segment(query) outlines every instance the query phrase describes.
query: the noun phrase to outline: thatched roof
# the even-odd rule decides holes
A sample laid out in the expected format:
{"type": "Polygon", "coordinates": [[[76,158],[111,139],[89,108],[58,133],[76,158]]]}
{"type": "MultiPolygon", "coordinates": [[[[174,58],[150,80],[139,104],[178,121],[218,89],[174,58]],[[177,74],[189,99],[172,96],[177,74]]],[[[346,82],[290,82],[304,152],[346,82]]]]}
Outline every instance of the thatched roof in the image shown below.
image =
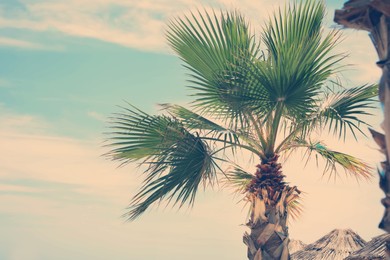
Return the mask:
{"type": "Polygon", "coordinates": [[[303,248],[307,246],[307,245],[300,240],[291,239],[288,246],[289,247],[289,251],[291,255],[292,254],[303,249],[303,248]]]}
{"type": "Polygon", "coordinates": [[[379,236],[375,237],[370,241],[361,249],[353,253],[348,257],[344,260],[383,260],[388,259],[386,255],[386,240],[390,238],[390,234],[384,234],[379,236]]]}
{"type": "Polygon", "coordinates": [[[339,10],[336,10],[334,18],[335,22],[343,25],[349,28],[352,28],[370,31],[375,27],[377,22],[380,22],[375,20],[383,14],[388,17],[390,17],[390,0],[350,0],[345,3],[343,9],[339,10]]]}
{"type": "Polygon", "coordinates": [[[354,232],[350,229],[336,229],[326,235],[315,242],[306,246],[304,249],[297,252],[291,255],[291,260],[314,260],[312,259],[321,260],[342,260],[349,256],[351,253],[356,251],[362,248],[366,243],[358,234],[354,232]]]}

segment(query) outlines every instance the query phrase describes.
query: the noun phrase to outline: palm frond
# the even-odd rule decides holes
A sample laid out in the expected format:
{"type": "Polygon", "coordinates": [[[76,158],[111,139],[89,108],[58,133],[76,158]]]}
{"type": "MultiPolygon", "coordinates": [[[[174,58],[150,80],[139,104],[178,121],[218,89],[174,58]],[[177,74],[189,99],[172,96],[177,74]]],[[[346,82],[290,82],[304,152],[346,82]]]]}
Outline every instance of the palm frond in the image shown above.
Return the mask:
{"type": "Polygon", "coordinates": [[[363,85],[356,87],[328,92],[323,95],[325,96],[317,101],[317,110],[303,118],[291,118],[290,120],[291,124],[288,130],[289,134],[281,143],[277,148],[276,152],[282,151],[289,146],[289,142],[294,142],[295,139],[305,139],[316,129],[323,129],[328,127],[328,131],[338,135],[339,138],[345,138],[349,132],[357,139],[356,132],[359,132],[364,135],[361,129],[361,125],[370,126],[360,117],[364,115],[371,115],[368,109],[374,109],[376,108],[378,88],[377,85],[363,85]]]}
{"type": "Polygon", "coordinates": [[[180,119],[183,124],[185,124],[186,128],[191,129],[202,130],[214,132],[228,132],[228,129],[206,118],[201,115],[181,106],[174,104],[161,104],[164,110],[165,110],[173,116],[180,119]]]}
{"type": "Polygon", "coordinates": [[[297,194],[293,194],[286,198],[287,202],[287,206],[288,212],[292,219],[293,220],[297,220],[302,214],[304,210],[303,209],[302,200],[301,196],[295,195],[297,194]]]}
{"type": "Polygon", "coordinates": [[[220,15],[198,12],[197,17],[193,14],[189,17],[179,18],[171,22],[167,34],[168,42],[185,63],[190,72],[191,80],[191,88],[197,91],[193,94],[195,98],[194,105],[204,111],[231,119],[235,125],[241,124],[245,121],[244,112],[255,103],[259,106],[263,102],[268,102],[267,94],[251,82],[253,78],[248,73],[252,72],[246,66],[254,61],[259,54],[259,48],[250,32],[249,26],[243,17],[236,12],[230,13],[220,13],[220,15]]]}
{"type": "Polygon", "coordinates": [[[372,175],[372,167],[365,162],[351,155],[330,149],[324,144],[318,141],[313,142],[304,140],[295,140],[295,143],[291,144],[290,147],[291,150],[298,148],[306,148],[306,154],[308,161],[314,153],[316,156],[316,160],[318,160],[318,155],[325,160],[325,164],[324,173],[329,173],[330,175],[338,173],[337,167],[344,169],[346,173],[358,179],[369,179],[372,175]]]}
{"type": "Polygon", "coordinates": [[[253,138],[248,130],[242,129],[235,131],[229,128],[226,128],[194,112],[183,107],[178,105],[168,104],[162,104],[163,108],[174,117],[179,119],[186,129],[199,131],[202,132],[201,140],[207,140],[216,143],[223,144],[224,148],[229,147],[232,149],[233,155],[238,147],[249,151],[258,155],[261,150],[258,141],[253,138]]]}
{"type": "Polygon", "coordinates": [[[246,171],[236,164],[233,168],[226,172],[225,178],[226,177],[224,182],[227,187],[229,187],[233,188],[236,193],[242,193],[246,192],[246,188],[247,188],[250,182],[254,177],[254,175],[246,171]]]}
{"type": "Polygon", "coordinates": [[[132,162],[158,154],[161,149],[165,149],[175,144],[176,140],[181,138],[184,134],[183,127],[179,121],[162,115],[150,115],[130,105],[130,108],[122,108],[123,112],[114,114],[112,118],[111,127],[112,130],[109,134],[109,147],[113,147],[109,153],[105,154],[112,159],[126,163],[132,162]]]}
{"type": "Polygon", "coordinates": [[[139,193],[135,195],[129,208],[129,212],[126,215],[129,220],[133,220],[143,213],[149,206],[158,201],[165,199],[169,202],[174,200],[174,204],[179,204],[180,207],[186,203],[193,205],[197,191],[200,185],[212,184],[216,176],[216,166],[206,144],[198,137],[187,133],[186,137],[178,141],[175,146],[165,151],[152,161],[148,162],[150,166],[146,172],[149,175],[139,193]]]}
{"type": "Polygon", "coordinates": [[[118,160],[123,162],[135,161],[144,158],[141,164],[148,166],[145,171],[146,177],[140,192],[133,197],[127,216],[129,220],[133,220],[143,213],[150,205],[165,198],[168,202],[174,200],[174,204],[184,205],[186,203],[192,205],[194,201],[199,185],[203,185],[212,184],[216,177],[216,165],[210,149],[207,144],[196,134],[189,133],[178,120],[170,118],[166,116],[151,116],[133,107],[130,109],[125,109],[125,113],[116,114],[114,123],[110,146],[115,147],[108,154],[113,160],[118,160]]]}
{"type": "Polygon", "coordinates": [[[274,15],[274,19],[269,22],[264,29],[263,40],[266,46],[269,51],[268,64],[260,64],[258,74],[260,75],[262,84],[265,88],[270,89],[269,93],[273,93],[272,99],[278,102],[283,102],[285,109],[285,113],[293,117],[304,117],[315,109],[315,99],[322,87],[324,82],[337,70],[336,64],[344,57],[339,54],[330,54],[338,40],[337,32],[333,31],[322,37],[322,22],[325,12],[325,7],[323,1],[316,1],[310,0],[299,4],[296,2],[285,8],[284,13],[279,9],[279,13],[274,15]]]}
{"type": "Polygon", "coordinates": [[[361,130],[361,125],[365,125],[368,126],[368,124],[358,117],[371,114],[366,110],[376,107],[374,105],[376,101],[378,93],[378,85],[364,85],[332,93],[327,94],[324,100],[318,115],[318,117],[323,123],[328,125],[329,131],[333,131],[338,134],[339,137],[345,137],[348,129],[356,139],[355,130],[364,134],[361,130]]]}

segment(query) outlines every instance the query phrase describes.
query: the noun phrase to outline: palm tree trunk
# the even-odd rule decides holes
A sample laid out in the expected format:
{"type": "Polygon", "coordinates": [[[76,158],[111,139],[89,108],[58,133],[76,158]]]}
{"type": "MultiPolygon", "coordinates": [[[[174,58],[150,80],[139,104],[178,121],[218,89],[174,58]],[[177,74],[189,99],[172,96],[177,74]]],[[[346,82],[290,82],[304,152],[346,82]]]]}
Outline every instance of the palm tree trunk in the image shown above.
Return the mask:
{"type": "Polygon", "coordinates": [[[299,196],[299,190],[295,187],[290,187],[283,181],[284,177],[281,173],[280,168],[280,164],[276,163],[277,155],[275,157],[259,165],[256,174],[256,176],[248,187],[248,198],[251,203],[251,215],[247,225],[250,229],[250,234],[245,232],[243,239],[248,248],[248,260],[271,260],[275,259],[282,260],[289,260],[290,258],[288,247],[289,240],[287,223],[288,219],[288,209],[290,202],[295,201],[299,196]]]}

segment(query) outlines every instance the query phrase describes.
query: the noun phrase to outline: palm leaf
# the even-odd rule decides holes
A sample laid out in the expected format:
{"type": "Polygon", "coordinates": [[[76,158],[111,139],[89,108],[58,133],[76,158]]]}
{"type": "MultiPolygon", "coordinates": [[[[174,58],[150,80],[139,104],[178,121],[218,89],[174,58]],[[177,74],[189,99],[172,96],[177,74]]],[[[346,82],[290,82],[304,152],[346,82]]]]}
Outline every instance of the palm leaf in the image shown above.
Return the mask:
{"type": "Polygon", "coordinates": [[[228,171],[227,171],[225,176],[226,178],[224,182],[227,186],[232,188],[238,193],[242,193],[246,192],[246,190],[250,182],[254,177],[254,175],[244,170],[239,166],[235,165],[233,168],[228,171]]]}
{"type": "Polygon", "coordinates": [[[174,20],[170,24],[167,34],[168,42],[185,63],[185,67],[189,68],[191,79],[191,87],[196,91],[194,104],[205,111],[216,115],[220,115],[231,119],[235,125],[245,122],[244,112],[255,103],[258,107],[263,102],[269,101],[262,88],[258,88],[251,82],[252,78],[247,74],[252,71],[246,67],[258,56],[259,48],[249,30],[248,26],[243,17],[236,12],[232,13],[220,13],[220,15],[199,12],[197,18],[194,13],[189,17],[174,20]]]}
{"type": "Polygon", "coordinates": [[[227,145],[232,148],[233,154],[237,148],[242,148],[254,153],[259,154],[261,147],[258,142],[249,132],[250,128],[241,130],[235,131],[229,128],[226,128],[194,112],[183,107],[178,105],[166,104],[162,104],[162,107],[167,111],[174,117],[179,119],[182,122],[186,129],[195,130],[199,131],[203,133],[202,140],[208,140],[217,143],[222,143],[226,149],[227,145]],[[208,139],[207,136],[211,136],[208,139]]]}
{"type": "Polygon", "coordinates": [[[149,115],[142,111],[132,106],[129,108],[123,108],[123,113],[116,113],[112,119],[111,126],[112,131],[110,133],[109,144],[108,146],[113,148],[107,155],[113,159],[121,161],[125,163],[131,162],[158,154],[160,150],[174,145],[177,139],[183,137],[183,128],[178,121],[166,116],[153,115],[149,115]]]}
{"type": "Polygon", "coordinates": [[[329,173],[331,177],[331,175],[337,173],[337,167],[344,169],[346,173],[358,179],[369,179],[372,175],[372,167],[363,161],[351,155],[347,154],[327,148],[326,145],[318,141],[314,142],[304,140],[300,140],[296,139],[294,143],[290,144],[289,150],[293,150],[297,148],[306,148],[306,154],[308,161],[314,153],[316,156],[316,160],[318,160],[318,155],[325,160],[325,164],[324,173],[329,173]]]}
{"type": "Polygon", "coordinates": [[[181,106],[174,104],[161,104],[164,110],[165,110],[169,113],[174,117],[178,118],[185,124],[186,128],[204,130],[214,132],[228,132],[228,129],[190,110],[181,106]]]}
{"type": "Polygon", "coordinates": [[[304,117],[315,109],[315,99],[322,87],[324,82],[338,69],[334,66],[344,57],[338,54],[334,55],[330,54],[337,42],[338,37],[336,32],[332,31],[322,38],[322,22],[325,12],[325,7],[323,1],[312,1],[310,0],[300,4],[295,3],[276,14],[273,19],[264,27],[263,40],[269,52],[268,60],[266,65],[262,64],[258,67],[258,74],[264,87],[270,89],[269,93],[273,93],[271,99],[284,104],[286,114],[295,117],[304,117]]]}
{"type": "Polygon", "coordinates": [[[144,158],[142,163],[148,165],[145,171],[146,176],[144,184],[139,193],[134,196],[126,216],[131,220],[135,219],[147,209],[152,204],[162,199],[173,200],[181,206],[188,202],[192,206],[198,188],[201,184],[206,185],[213,182],[216,177],[216,166],[214,159],[208,146],[196,133],[192,134],[185,129],[182,123],[175,119],[165,116],[151,116],[133,107],[130,109],[125,109],[125,113],[121,113],[117,114],[113,123],[113,137],[108,140],[112,143],[108,146],[115,147],[107,155],[114,160],[118,160],[125,163],[138,160],[144,158]]]}
{"type": "Polygon", "coordinates": [[[329,92],[324,94],[324,97],[317,101],[317,110],[303,118],[289,118],[290,122],[290,127],[288,130],[288,135],[277,148],[276,152],[282,151],[288,147],[290,142],[296,139],[305,139],[316,129],[324,129],[327,125],[329,132],[333,131],[334,134],[338,134],[339,138],[343,137],[344,139],[349,131],[357,139],[356,131],[364,134],[361,129],[361,125],[370,126],[366,122],[361,119],[361,115],[372,115],[367,110],[375,108],[376,99],[378,91],[377,85],[364,85],[361,86],[329,92]]]}
{"type": "Polygon", "coordinates": [[[366,109],[374,108],[374,104],[378,94],[378,85],[364,85],[362,86],[356,87],[333,93],[327,94],[321,106],[321,109],[317,115],[322,118],[323,123],[328,125],[329,131],[333,130],[340,137],[346,137],[346,132],[348,128],[356,139],[355,130],[364,134],[361,129],[361,124],[368,125],[368,124],[358,117],[364,115],[372,115],[366,109]]]}
{"type": "Polygon", "coordinates": [[[287,205],[288,205],[288,210],[289,214],[293,220],[296,220],[302,215],[303,211],[302,199],[300,197],[296,197],[289,201],[287,205]]]}
{"type": "Polygon", "coordinates": [[[216,177],[216,168],[207,146],[199,137],[187,134],[186,137],[178,141],[175,146],[165,151],[152,161],[148,162],[151,166],[146,171],[149,175],[139,193],[135,195],[129,208],[129,212],[126,215],[129,220],[133,220],[143,213],[149,206],[158,201],[165,199],[169,202],[174,200],[174,204],[179,204],[181,208],[187,201],[189,205],[193,205],[198,188],[201,184],[206,185],[213,182],[216,177]]]}

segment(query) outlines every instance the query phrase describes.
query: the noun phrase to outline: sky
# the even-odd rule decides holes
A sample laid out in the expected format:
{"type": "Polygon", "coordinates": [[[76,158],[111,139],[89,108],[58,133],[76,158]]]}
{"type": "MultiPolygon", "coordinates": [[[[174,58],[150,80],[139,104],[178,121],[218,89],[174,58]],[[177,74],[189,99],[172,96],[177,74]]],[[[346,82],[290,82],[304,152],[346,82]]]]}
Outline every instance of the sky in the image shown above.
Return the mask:
{"type": "MultiPolygon", "coordinates": [[[[276,7],[283,5],[285,1],[265,0],[146,0],[140,1],[106,0],[1,0],[0,8],[0,259],[8,260],[85,259],[245,259],[246,249],[242,241],[247,213],[239,197],[234,197],[231,190],[224,190],[217,187],[199,193],[194,208],[181,210],[155,206],[135,222],[127,222],[122,217],[131,198],[137,192],[142,180],[141,171],[134,165],[118,168],[118,164],[101,156],[108,151],[104,146],[109,117],[128,102],[150,113],[157,112],[157,103],[175,103],[184,104],[190,100],[186,82],[186,72],[179,59],[169,49],[164,38],[165,25],[169,19],[197,8],[237,9],[247,17],[257,32],[276,7]]],[[[290,222],[290,237],[310,243],[336,228],[351,228],[367,240],[382,233],[377,227],[384,211],[379,201],[383,196],[378,187],[377,175],[369,182],[360,182],[342,175],[334,181],[322,176],[322,169],[311,162],[305,168],[299,154],[283,166],[289,182],[304,191],[304,212],[299,219],[290,222]]],[[[352,65],[341,74],[346,86],[377,82],[381,72],[375,65],[377,56],[366,32],[343,30],[344,40],[338,47],[339,51],[350,54],[345,62],[352,65]]],[[[345,143],[325,137],[330,146],[363,158],[375,168],[382,158],[370,138],[359,136],[358,142],[348,138],[345,143]]],[[[342,2],[328,0],[326,30],[336,27],[332,21],[334,10],[342,7],[342,2]]],[[[381,110],[374,110],[374,116],[367,119],[377,130],[382,119],[381,110]]]]}

